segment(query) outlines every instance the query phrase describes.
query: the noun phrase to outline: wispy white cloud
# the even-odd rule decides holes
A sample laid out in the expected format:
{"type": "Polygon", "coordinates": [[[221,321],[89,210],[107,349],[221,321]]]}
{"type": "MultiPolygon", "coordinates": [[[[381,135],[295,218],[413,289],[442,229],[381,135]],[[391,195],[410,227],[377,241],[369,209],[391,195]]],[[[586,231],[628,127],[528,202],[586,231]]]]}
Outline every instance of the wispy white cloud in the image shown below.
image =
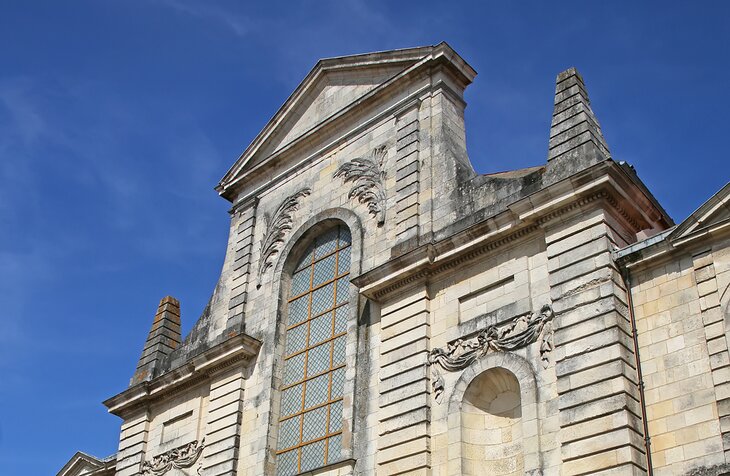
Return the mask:
{"type": "Polygon", "coordinates": [[[208,1],[204,2],[181,0],[156,0],[161,4],[166,6],[180,13],[212,21],[224,26],[237,36],[245,36],[251,31],[251,22],[247,19],[230,11],[225,9],[217,4],[208,1]]]}
{"type": "MultiPolygon", "coordinates": [[[[163,257],[172,261],[184,256],[212,253],[206,238],[212,219],[206,208],[206,200],[216,199],[212,187],[222,166],[221,156],[195,119],[165,112],[152,123],[141,120],[150,110],[139,110],[147,106],[127,101],[106,86],[85,81],[46,81],[30,78],[0,79],[0,202],[0,308],[4,317],[0,321],[0,342],[17,337],[26,316],[35,280],[45,281],[59,277],[53,275],[54,266],[62,268],[91,249],[101,249],[103,233],[115,232],[119,241],[125,236],[135,237],[123,246],[148,256],[163,257]],[[78,197],[69,208],[51,207],[65,215],[49,215],[49,201],[57,202],[42,186],[54,181],[60,189],[67,188],[77,195],[87,194],[88,202],[78,197]],[[171,216],[171,205],[177,218],[172,235],[169,221],[161,224],[159,216],[171,216]]],[[[85,274],[120,268],[115,254],[110,254],[111,260],[99,260],[96,268],[91,262],[84,270],[85,274]]]]}
{"type": "Polygon", "coordinates": [[[30,351],[31,340],[29,335],[26,317],[31,313],[33,289],[48,278],[52,272],[38,249],[15,251],[0,250],[0,306],[2,313],[0,320],[0,362],[0,368],[14,361],[13,355],[30,351]]]}
{"type": "Polygon", "coordinates": [[[46,125],[34,106],[29,100],[28,93],[32,83],[26,78],[17,78],[13,80],[0,83],[0,105],[5,110],[9,117],[10,123],[14,124],[14,131],[24,143],[29,144],[33,142],[41,136],[47,131],[46,125]]]}

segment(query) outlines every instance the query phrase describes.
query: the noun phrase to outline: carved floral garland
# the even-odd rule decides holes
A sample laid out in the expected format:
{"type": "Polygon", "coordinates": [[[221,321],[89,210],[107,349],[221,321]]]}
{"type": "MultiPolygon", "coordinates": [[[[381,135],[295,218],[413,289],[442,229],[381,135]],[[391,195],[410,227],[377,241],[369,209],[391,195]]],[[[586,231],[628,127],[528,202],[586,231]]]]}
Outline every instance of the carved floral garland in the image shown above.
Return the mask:
{"type": "Polygon", "coordinates": [[[276,210],[272,216],[265,214],[264,216],[266,231],[261,243],[261,251],[258,269],[258,274],[257,287],[261,287],[262,276],[269,267],[273,266],[274,258],[277,256],[284,244],[286,235],[291,231],[293,220],[292,214],[299,208],[299,200],[304,197],[308,196],[311,192],[311,188],[303,188],[285,199],[276,210]]]}
{"type": "Polygon", "coordinates": [[[348,199],[357,198],[360,203],[366,205],[370,214],[376,218],[378,226],[382,226],[385,220],[386,198],[384,187],[385,172],[383,167],[383,163],[387,154],[386,145],[374,149],[370,158],[356,158],[340,166],[334,174],[334,178],[341,177],[345,183],[354,182],[354,186],[348,194],[348,199]]]}
{"type": "Polygon", "coordinates": [[[150,461],[144,461],[142,464],[142,476],[160,476],[174,468],[178,469],[191,467],[199,458],[205,445],[204,446],[204,439],[199,442],[197,440],[177,448],[171,450],[156,456],[150,461]]]}
{"type": "Polygon", "coordinates": [[[481,331],[474,337],[467,340],[459,339],[447,345],[446,349],[438,348],[432,350],[428,355],[427,360],[432,369],[433,374],[432,385],[437,402],[440,403],[445,389],[444,381],[437,367],[437,365],[447,371],[457,371],[465,369],[479,358],[491,351],[513,351],[533,343],[540,339],[540,356],[545,368],[549,362],[549,352],[554,349],[553,340],[553,326],[552,322],[554,315],[551,306],[546,304],[541,309],[539,313],[534,312],[520,316],[502,327],[491,325],[481,331]]]}

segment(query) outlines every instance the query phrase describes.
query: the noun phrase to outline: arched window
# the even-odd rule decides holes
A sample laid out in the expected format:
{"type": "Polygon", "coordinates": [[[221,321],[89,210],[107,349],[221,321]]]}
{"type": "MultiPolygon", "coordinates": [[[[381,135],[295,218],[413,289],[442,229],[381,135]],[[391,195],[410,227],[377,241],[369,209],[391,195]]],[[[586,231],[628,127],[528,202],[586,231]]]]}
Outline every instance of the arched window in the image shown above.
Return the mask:
{"type": "Polygon", "coordinates": [[[277,474],[282,476],[293,475],[341,460],[343,414],[343,392],[346,365],[345,356],[348,309],[351,238],[349,230],[342,225],[325,231],[311,243],[292,274],[285,319],[285,344],[277,452],[277,474]]]}

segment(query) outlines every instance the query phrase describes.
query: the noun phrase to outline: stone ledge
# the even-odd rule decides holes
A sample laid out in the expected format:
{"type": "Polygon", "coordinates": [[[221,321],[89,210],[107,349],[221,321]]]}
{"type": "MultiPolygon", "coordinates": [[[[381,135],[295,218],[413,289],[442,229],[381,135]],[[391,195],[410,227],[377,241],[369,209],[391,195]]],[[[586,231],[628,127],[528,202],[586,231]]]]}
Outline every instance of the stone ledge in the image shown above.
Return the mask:
{"type": "Polygon", "coordinates": [[[187,363],[160,376],[150,381],[140,383],[117,395],[103,402],[109,412],[123,418],[129,412],[153,401],[164,397],[169,393],[196,383],[222,368],[241,360],[250,360],[257,355],[261,342],[250,336],[243,334],[231,338],[189,359],[187,363]]]}

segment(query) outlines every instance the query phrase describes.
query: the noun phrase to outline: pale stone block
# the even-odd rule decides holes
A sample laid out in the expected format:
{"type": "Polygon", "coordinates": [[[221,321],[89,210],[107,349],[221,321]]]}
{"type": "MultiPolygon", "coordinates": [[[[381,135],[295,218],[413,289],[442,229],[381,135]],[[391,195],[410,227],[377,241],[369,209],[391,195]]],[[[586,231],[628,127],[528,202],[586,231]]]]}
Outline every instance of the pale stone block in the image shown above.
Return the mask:
{"type": "Polygon", "coordinates": [[[414,439],[406,441],[404,441],[399,445],[380,450],[377,454],[377,460],[378,464],[384,464],[404,457],[404,455],[415,454],[423,452],[430,452],[431,448],[431,438],[426,435],[414,439]]]}
{"type": "Polygon", "coordinates": [[[387,474],[401,474],[405,473],[410,474],[422,474],[427,476],[428,472],[426,469],[430,464],[430,453],[426,452],[421,452],[410,455],[407,455],[400,459],[395,460],[379,466],[379,470],[378,473],[387,474]]]}

